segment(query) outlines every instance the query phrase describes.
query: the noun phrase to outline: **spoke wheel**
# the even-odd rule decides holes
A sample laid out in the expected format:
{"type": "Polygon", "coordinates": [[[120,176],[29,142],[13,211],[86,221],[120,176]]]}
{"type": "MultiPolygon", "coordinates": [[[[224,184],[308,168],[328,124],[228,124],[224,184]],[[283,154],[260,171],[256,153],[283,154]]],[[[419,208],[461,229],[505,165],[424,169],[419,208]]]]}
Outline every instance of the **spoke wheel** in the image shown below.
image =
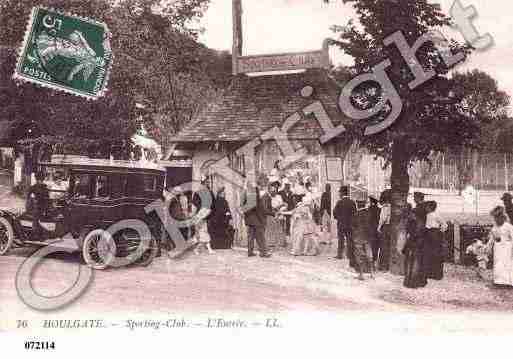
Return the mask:
{"type": "Polygon", "coordinates": [[[14,239],[14,233],[13,228],[9,221],[6,219],[2,217],[0,217],[0,256],[5,255],[9,250],[12,246],[14,239]]]}
{"type": "Polygon", "coordinates": [[[149,248],[143,253],[141,257],[136,263],[138,265],[143,266],[145,267],[150,265],[158,254],[158,244],[156,239],[152,237],[150,241],[149,248]]]}
{"type": "Polygon", "coordinates": [[[151,236],[151,233],[147,232],[148,238],[144,240],[139,232],[133,229],[126,229],[119,232],[115,235],[117,250],[116,266],[136,264],[134,265],[148,266],[156,256],[158,252],[157,240],[151,236]]]}
{"type": "Polygon", "coordinates": [[[109,265],[116,253],[116,244],[108,232],[101,230],[94,230],[87,235],[83,243],[82,253],[85,263],[93,269],[102,270],[106,269],[109,265]]]}

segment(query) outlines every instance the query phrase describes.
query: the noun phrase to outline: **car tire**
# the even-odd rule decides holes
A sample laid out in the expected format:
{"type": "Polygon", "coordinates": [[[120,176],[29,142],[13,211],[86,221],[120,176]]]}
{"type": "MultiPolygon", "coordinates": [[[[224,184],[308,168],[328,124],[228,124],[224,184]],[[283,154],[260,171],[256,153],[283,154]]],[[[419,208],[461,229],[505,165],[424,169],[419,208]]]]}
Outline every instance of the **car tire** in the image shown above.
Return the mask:
{"type": "Polygon", "coordinates": [[[145,267],[149,266],[153,261],[157,255],[159,250],[157,240],[153,237],[152,236],[148,250],[146,251],[136,263],[137,265],[145,267]]]}
{"type": "Polygon", "coordinates": [[[12,226],[10,222],[6,218],[0,217],[0,257],[8,253],[12,246],[14,241],[14,231],[12,226]]]}
{"type": "Polygon", "coordinates": [[[109,265],[116,253],[116,244],[108,232],[101,229],[97,229],[88,233],[84,239],[82,246],[82,256],[85,263],[90,267],[97,270],[103,270],[109,267],[109,265]]]}

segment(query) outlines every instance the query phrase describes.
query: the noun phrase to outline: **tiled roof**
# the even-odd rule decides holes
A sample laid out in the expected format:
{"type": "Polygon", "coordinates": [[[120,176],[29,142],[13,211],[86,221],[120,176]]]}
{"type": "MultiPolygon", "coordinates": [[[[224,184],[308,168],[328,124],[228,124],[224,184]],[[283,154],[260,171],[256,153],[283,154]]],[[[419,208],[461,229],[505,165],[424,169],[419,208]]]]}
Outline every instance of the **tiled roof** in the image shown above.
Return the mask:
{"type": "MultiPolygon", "coordinates": [[[[300,73],[251,77],[244,75],[235,76],[229,88],[215,101],[174,138],[173,142],[179,143],[248,141],[260,135],[268,129],[274,126],[281,126],[285,119],[317,100],[321,100],[331,119],[336,126],[344,118],[338,107],[337,103],[340,90],[334,80],[329,77],[325,70],[310,70],[300,73]],[[311,86],[315,90],[310,98],[302,97],[301,90],[307,86],[311,86]]],[[[322,133],[317,121],[311,116],[307,118],[303,116],[302,120],[288,132],[288,139],[318,139],[322,133]]]]}

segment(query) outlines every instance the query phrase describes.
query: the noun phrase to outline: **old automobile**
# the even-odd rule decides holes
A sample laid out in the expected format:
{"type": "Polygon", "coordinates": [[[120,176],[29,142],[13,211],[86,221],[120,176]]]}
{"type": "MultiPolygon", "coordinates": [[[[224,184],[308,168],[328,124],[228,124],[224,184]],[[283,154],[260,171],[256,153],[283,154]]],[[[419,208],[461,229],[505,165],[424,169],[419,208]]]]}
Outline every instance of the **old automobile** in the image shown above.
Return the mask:
{"type": "Polygon", "coordinates": [[[86,264],[96,269],[106,269],[110,264],[109,258],[124,258],[142,265],[148,265],[158,253],[158,240],[162,226],[157,217],[146,213],[145,208],[151,203],[162,198],[165,176],[165,170],[156,164],[127,161],[93,159],[78,156],[53,156],[50,162],[40,163],[39,166],[44,173],[59,171],[63,174],[65,186],[59,190],[50,190],[51,205],[36,224],[28,199],[25,211],[18,214],[10,211],[0,210],[0,255],[4,255],[13,247],[54,245],[66,237],[73,238],[86,264]],[[141,224],[146,228],[138,230],[133,227],[116,229],[116,233],[111,233],[112,226],[127,220],[141,224]],[[147,233],[143,238],[140,233],[147,233]]]}

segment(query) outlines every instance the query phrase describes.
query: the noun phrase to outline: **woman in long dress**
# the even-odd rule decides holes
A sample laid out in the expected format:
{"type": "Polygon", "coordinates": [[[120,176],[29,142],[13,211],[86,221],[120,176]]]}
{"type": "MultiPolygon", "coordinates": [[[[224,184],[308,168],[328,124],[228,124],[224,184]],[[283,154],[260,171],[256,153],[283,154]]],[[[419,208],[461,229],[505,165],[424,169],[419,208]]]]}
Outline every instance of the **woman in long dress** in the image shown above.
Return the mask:
{"type": "Polygon", "coordinates": [[[275,182],[269,185],[269,194],[271,198],[271,202],[272,210],[274,216],[268,216],[266,226],[266,232],[265,236],[269,242],[270,246],[283,246],[286,241],[286,235],[280,216],[280,212],[285,211],[287,206],[286,204],[278,193],[278,190],[280,186],[279,182],[275,182]]]}
{"type": "Polygon", "coordinates": [[[496,286],[513,286],[513,225],[508,222],[507,223],[505,209],[501,206],[497,206],[491,213],[492,217],[494,218],[495,224],[491,231],[487,249],[491,252],[493,250],[493,257],[494,261],[493,266],[493,281],[496,286]]]}
{"type": "Polygon", "coordinates": [[[213,204],[213,208],[209,223],[210,231],[212,234],[212,239],[211,244],[213,249],[230,249],[233,244],[233,235],[230,224],[232,217],[229,205],[225,197],[225,190],[223,186],[218,192],[213,204]]]}
{"type": "Polygon", "coordinates": [[[433,201],[425,202],[426,213],[427,211],[426,222],[425,242],[424,249],[426,253],[425,268],[426,274],[429,279],[439,280],[443,279],[444,270],[443,269],[444,262],[443,243],[444,239],[442,233],[447,231],[448,227],[446,222],[442,220],[437,211],[437,202],[433,201]]]}
{"type": "Polygon", "coordinates": [[[405,276],[403,285],[408,288],[419,288],[427,286],[427,277],[425,271],[423,248],[424,244],[424,226],[422,221],[414,212],[409,204],[403,213],[403,217],[406,223],[407,237],[405,245],[402,252],[405,257],[405,276]]]}

